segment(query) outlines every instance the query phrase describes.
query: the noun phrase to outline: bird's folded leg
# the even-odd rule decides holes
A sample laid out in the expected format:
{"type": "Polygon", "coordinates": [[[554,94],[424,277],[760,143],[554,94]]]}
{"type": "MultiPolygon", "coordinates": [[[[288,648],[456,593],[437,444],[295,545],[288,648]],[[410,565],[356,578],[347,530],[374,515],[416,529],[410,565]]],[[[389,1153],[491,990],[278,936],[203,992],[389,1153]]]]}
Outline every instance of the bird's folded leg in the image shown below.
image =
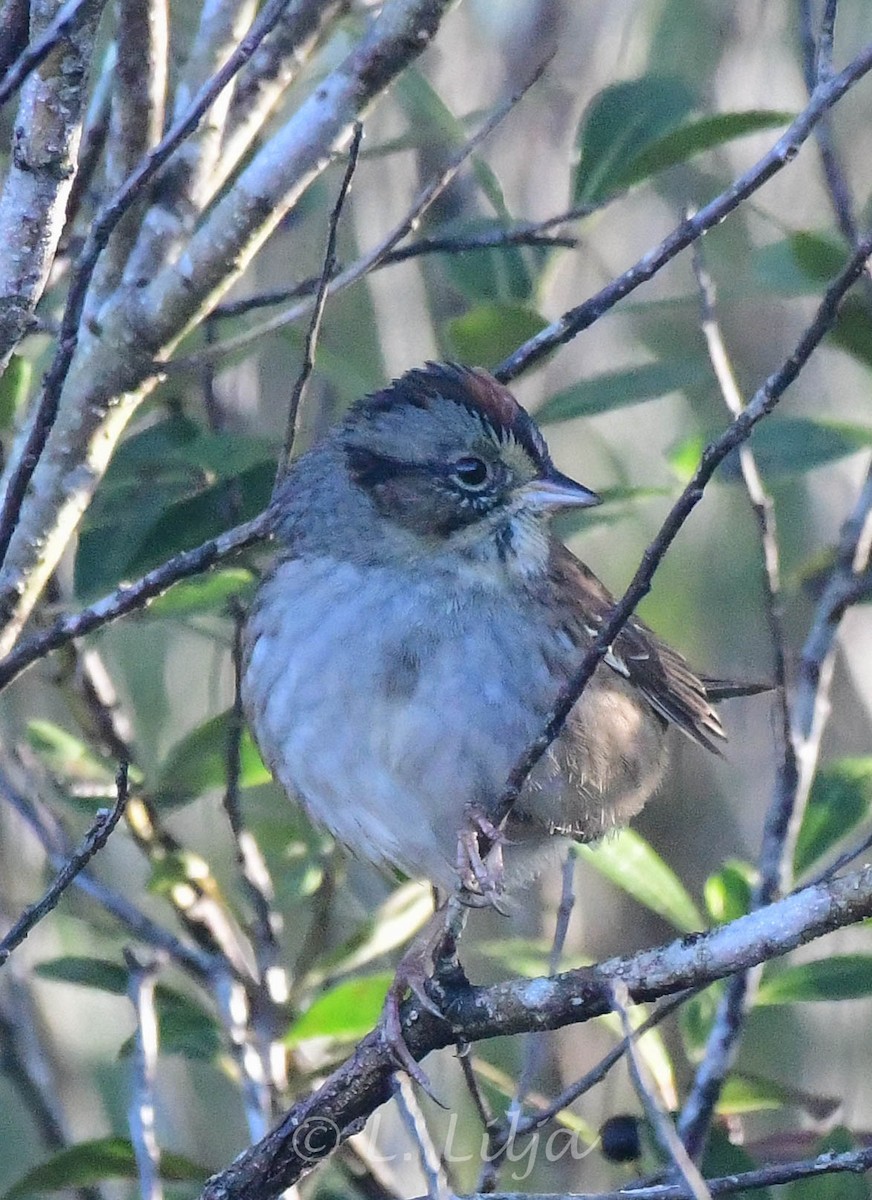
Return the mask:
{"type": "Polygon", "coordinates": [[[466,914],[454,896],[439,907],[402,956],[387,994],[380,1023],[383,1038],[397,1063],[433,1099],[440,1103],[433,1094],[428,1077],[411,1054],[403,1033],[400,1007],[408,991],[427,1012],[444,1019],[443,1014],[428,990],[428,985],[440,978],[442,967],[449,963],[457,970],[456,957],[456,942],[465,924],[466,914]]]}
{"type": "Polygon", "coordinates": [[[505,915],[507,911],[502,902],[505,885],[503,850],[506,840],[503,830],[495,825],[482,810],[472,809],[468,815],[468,823],[458,836],[457,859],[457,868],[462,888],[461,901],[471,907],[491,906],[505,915]],[[483,855],[480,843],[481,836],[490,845],[483,855]]]}

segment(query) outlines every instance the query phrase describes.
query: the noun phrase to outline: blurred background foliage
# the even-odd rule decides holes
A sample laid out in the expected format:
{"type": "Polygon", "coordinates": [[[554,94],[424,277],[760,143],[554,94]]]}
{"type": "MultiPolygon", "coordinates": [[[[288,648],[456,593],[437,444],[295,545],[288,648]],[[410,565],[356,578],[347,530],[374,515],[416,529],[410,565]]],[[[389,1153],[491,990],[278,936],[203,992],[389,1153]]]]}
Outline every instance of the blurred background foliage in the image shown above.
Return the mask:
{"type": "MultiPolygon", "coordinates": [[[[561,226],[578,244],[426,254],[383,268],[329,302],[297,446],[302,450],[358,396],[424,359],[448,357],[491,366],[543,325],[608,282],[757,159],[805,102],[798,5],[715,0],[615,0],[607,5],[558,0],[467,0],[449,15],[433,46],[372,111],[340,238],[341,263],[350,263],[387,232],[505,90],[553,51],[546,73],[424,219],[418,237],[471,237],[595,204],[592,216],[561,226]]],[[[147,610],[40,664],[0,698],[5,752],[30,790],[74,838],[113,793],[115,762],[128,743],[135,782],[131,816],[96,862],[95,873],[166,927],[209,944],[202,906],[219,911],[244,961],[251,911],[223,804],[233,689],[234,616],[269,556],[260,549],[173,589],[147,610]],[[117,726],[108,736],[83,679],[104,676],[117,726]]],[[[572,548],[620,593],[707,440],[728,422],[700,330],[698,293],[688,253],[514,386],[542,423],[559,466],[606,496],[608,503],[564,529],[572,548]]],[[[306,324],[297,322],[207,365],[191,357],[253,326],[264,313],[228,308],[193,331],[177,356],[194,364],[168,373],[125,436],[64,565],[60,586],[76,607],[260,510],[268,500],[306,324]]],[[[130,936],[88,896],[73,891],[13,957],[0,979],[0,1197],[76,1185],[126,1195],[137,1188],[126,1128],[133,1017],[122,950],[130,936]],[[48,1135],[21,1080],[21,1053],[54,1099],[59,1135],[48,1135]]],[[[729,744],[722,762],[679,744],[667,783],[631,831],[578,855],[577,898],[562,963],[572,965],[633,950],[746,912],[762,825],[779,757],[778,728],[767,697],[727,705],[729,744]]],[[[425,888],[394,884],[340,854],[277,792],[246,735],[241,746],[242,813],[274,881],[282,962],[291,974],[280,1037],[297,1095],[375,1022],[395,951],[428,912],[425,888]]],[[[872,947],[862,926],[768,968],[720,1111],[711,1169],[872,1137],[869,1085],[872,947]]],[[[751,439],[778,517],[789,656],[798,659],[822,576],[867,465],[872,441],[872,307],[862,286],[778,412],[751,439]]],[[[795,161],[703,241],[723,334],[740,386],[750,395],[789,352],[848,250],[837,229],[813,141],[795,161]]],[[[771,670],[758,534],[736,462],[721,471],[663,565],[641,615],[700,668],[721,676],[757,678],[771,670]]],[[[250,1141],[238,1072],[213,992],[168,966],[156,986],[161,1038],[157,1123],[169,1193],[187,1196],[250,1141]]],[[[872,797],[872,628],[867,605],[847,614],[822,762],[795,855],[800,879],[820,870],[850,834],[868,827],[872,797]]],[[[560,883],[557,866],[525,895],[512,918],[475,913],[462,949],[472,980],[545,971],[560,883]]],[[[344,164],[338,160],[311,188],[232,295],[231,301],[289,288],[319,271],[328,215],[344,164]]],[[[704,1044],[718,990],[713,987],[641,1043],[666,1103],[679,1102],[704,1044]]],[[[0,909],[11,918],[40,893],[48,869],[43,851],[10,805],[0,804],[0,909]]],[[[593,1065],[619,1034],[606,1020],[536,1041],[533,1092],[549,1096],[593,1065]]],[[[864,228],[872,179],[872,103],[867,79],[834,112],[833,129],[864,228]]],[[[538,1159],[518,1187],[552,1191],[617,1186],[640,1167],[614,1165],[597,1147],[581,1161],[538,1159]]],[[[0,383],[0,424],[7,438],[52,352],[48,337],[30,337],[0,383]]],[[[622,1065],[564,1117],[582,1141],[638,1103],[622,1065]]],[[[455,1147],[474,1154],[481,1138],[451,1054],[426,1066],[450,1113],[427,1109],[437,1131],[460,1112],[455,1147]]],[[[482,1087],[498,1108],[511,1093],[524,1049],[516,1039],[475,1047],[482,1087]]],[[[314,56],[286,101],[291,107],[352,44],[362,17],[352,9],[314,56]]],[[[872,38],[872,10],[864,0],[839,5],[837,66],[872,38]]],[[[395,1117],[388,1109],[375,1134],[405,1192],[422,1187],[395,1117]]],[[[174,53],[181,56],[197,7],[185,0],[172,5],[174,53]]],[[[833,1178],[808,1195],[867,1196],[866,1180],[833,1178]]],[[[308,1191],[354,1187],[338,1165],[308,1182],[308,1191]]],[[[458,1187],[473,1187],[477,1162],[456,1165],[458,1187]]],[[[63,279],[45,297],[44,315],[57,315],[63,279]]],[[[642,1145],[642,1169],[656,1167],[654,1152],[642,1145]]]]}

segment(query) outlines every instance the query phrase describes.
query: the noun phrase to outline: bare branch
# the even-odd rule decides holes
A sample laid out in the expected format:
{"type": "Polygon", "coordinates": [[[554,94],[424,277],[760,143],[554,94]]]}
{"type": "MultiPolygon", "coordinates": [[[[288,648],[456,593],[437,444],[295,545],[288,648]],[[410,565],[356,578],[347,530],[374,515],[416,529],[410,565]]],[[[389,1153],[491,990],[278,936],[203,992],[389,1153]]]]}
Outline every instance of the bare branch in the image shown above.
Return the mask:
{"type": "Polygon", "coordinates": [[[0,663],[0,690],[27,668],[48,653],[70,641],[92,632],[128,613],[144,608],[148,603],[178,581],[201,573],[240,550],[264,539],[269,531],[271,516],[267,512],[214,538],[194,549],[176,555],[131,584],[125,584],[80,612],[60,618],[47,629],[25,640],[0,663]]]}
{"type": "Polygon", "coordinates": [[[216,184],[220,186],[231,175],[270,117],[306,62],[330,29],[350,6],[350,0],[291,0],[275,29],[262,45],[238,80],[227,121],[225,137],[216,175],[216,184]]]}
{"type": "Polygon", "coordinates": [[[5,559],[18,520],[23,499],[57,416],[61,392],[79,340],[79,328],[89,286],[99,258],[113,231],[155,174],[196,126],[213,101],[225,88],[278,18],[286,0],[268,0],[248,34],[221,70],[203,86],[191,105],[103,208],[90,227],[87,240],[72,275],[56,353],[43,382],[42,392],[16,463],[8,479],[0,513],[0,559],[5,559]]]}
{"type": "Polygon", "coordinates": [[[419,1162],[427,1183],[427,1193],[430,1200],[454,1200],[454,1195],[441,1160],[429,1132],[424,1115],[416,1099],[411,1079],[403,1072],[397,1072],[393,1079],[393,1093],[403,1122],[418,1150],[419,1162]]]}
{"type": "Polygon", "coordinates": [[[122,764],[117,777],[117,799],[112,809],[99,811],[94,822],[80,846],[70,857],[40,901],[27,907],[0,943],[0,967],[5,963],[15,948],[21,944],[38,922],[42,920],[58,903],[62,895],[81,873],[90,861],[104,846],[125,810],[128,800],[127,765],[122,764]]]}
{"type": "MultiPolygon", "coordinates": [[[[67,0],[39,36],[27,45],[16,60],[8,69],[0,82],[0,105],[4,104],[26,79],[64,39],[70,35],[73,28],[85,12],[95,7],[94,0],[67,0]]],[[[10,10],[9,21],[14,21],[14,14],[10,10]]],[[[96,16],[102,6],[100,2],[96,7],[96,16]]],[[[6,30],[4,21],[3,31],[5,36],[6,30]]],[[[7,18],[7,9],[2,15],[7,18]]]]}

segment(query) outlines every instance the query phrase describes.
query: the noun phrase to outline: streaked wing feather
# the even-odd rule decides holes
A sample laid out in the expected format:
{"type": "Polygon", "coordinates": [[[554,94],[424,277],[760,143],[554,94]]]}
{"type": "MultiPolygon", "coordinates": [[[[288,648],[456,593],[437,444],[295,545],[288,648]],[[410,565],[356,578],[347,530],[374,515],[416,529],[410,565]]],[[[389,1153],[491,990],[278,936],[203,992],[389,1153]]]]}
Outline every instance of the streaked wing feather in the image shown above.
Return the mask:
{"type": "MultiPolygon", "coordinates": [[[[697,743],[716,754],[721,753],[713,738],[724,740],[726,735],[701,678],[694,673],[681,655],[663,642],[640,620],[632,616],[613,643],[605,663],[635,685],[655,711],[697,743]]],[[[590,642],[592,630],[598,630],[613,608],[615,600],[598,578],[562,545],[553,564],[558,584],[572,591],[577,597],[577,631],[581,640],[590,642]]]]}

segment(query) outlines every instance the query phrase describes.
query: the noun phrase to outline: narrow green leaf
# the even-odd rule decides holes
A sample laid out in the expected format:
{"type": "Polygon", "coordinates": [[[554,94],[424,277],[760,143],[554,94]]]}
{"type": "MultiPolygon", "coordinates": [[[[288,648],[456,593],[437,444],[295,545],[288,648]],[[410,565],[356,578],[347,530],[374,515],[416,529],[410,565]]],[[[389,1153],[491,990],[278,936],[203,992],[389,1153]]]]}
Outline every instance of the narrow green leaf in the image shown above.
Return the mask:
{"type": "MultiPolygon", "coordinates": [[[[226,782],[227,753],[229,730],[230,710],[226,710],[193,730],[172,747],[158,771],[156,798],[161,805],[177,805],[186,803],[208,790],[224,786],[226,782]]],[[[244,729],[241,737],[239,783],[241,787],[253,787],[269,782],[271,775],[262,760],[249,731],[244,729]]]]}
{"type": "Polygon", "coordinates": [[[244,600],[251,596],[256,581],[253,573],[249,569],[233,567],[218,569],[200,577],[181,581],[153,601],[145,611],[151,617],[180,619],[205,613],[224,613],[231,599],[238,598],[244,600]]]}
{"type": "Polygon", "coordinates": [[[538,333],[547,323],[542,316],[533,310],[519,305],[501,304],[482,304],[457,317],[448,320],[444,325],[443,332],[452,355],[463,362],[488,367],[496,365],[517,345],[538,333]]]}
{"type": "Polygon", "coordinates": [[[791,296],[817,292],[844,267],[848,254],[845,244],[829,235],[808,231],[799,231],[783,239],[762,247],[755,254],[754,269],[758,278],[768,290],[791,296]]]}
{"type": "Polygon", "coordinates": [[[582,120],[576,139],[579,158],[573,181],[573,204],[596,202],[615,191],[626,164],[633,161],[649,146],[681,123],[696,103],[693,93],[681,79],[649,75],[642,78],[613,85],[601,91],[588,108],[582,120]]]}
{"type": "Polygon", "coordinates": [[[794,869],[797,876],[804,873],[869,816],[872,806],[872,757],[843,758],[819,770],[814,780],[797,840],[794,858],[794,869]]]}
{"type": "Polygon", "coordinates": [[[88,783],[114,789],[114,767],[93,753],[83,741],[48,720],[32,720],[27,727],[27,741],[48,770],[70,787],[79,784],[88,783]]]}
{"type": "Polygon", "coordinates": [[[674,361],[650,363],[589,378],[549,397],[536,411],[536,418],[540,425],[598,414],[667,395],[703,381],[710,373],[708,366],[699,359],[682,359],[674,361]]]}
{"type": "Polygon", "coordinates": [[[651,143],[612,174],[611,189],[630,187],[659,172],[732,140],[759,131],[788,124],[794,119],[794,112],[753,110],[753,111],[721,113],[695,119],[669,132],[651,143]]]}
{"type": "Polygon", "coordinates": [[[673,871],[642,836],[632,829],[623,829],[594,846],[580,845],[575,847],[575,851],[605,876],[639,902],[685,933],[705,928],[705,921],[685,888],[673,871]]]}
{"type": "MultiPolygon", "coordinates": [[[[872,447],[872,427],[851,422],[795,417],[776,417],[757,426],[751,437],[751,445],[762,473],[769,478],[791,478],[872,447]]],[[[693,433],[672,447],[668,455],[671,468],[684,483],[688,480],[697,466],[703,449],[710,439],[698,433],[693,433]]],[[[737,457],[732,455],[721,470],[721,479],[739,481],[740,475],[737,457]]]]}
{"type": "Polygon", "coordinates": [[[789,1090],[774,1082],[731,1074],[722,1088],[716,1111],[720,1116],[738,1116],[761,1111],[781,1109],[790,1103],[789,1090]]]}
{"type": "Polygon", "coordinates": [[[739,918],[750,911],[752,893],[756,872],[750,864],[736,860],[729,860],[720,870],[709,877],[703,887],[707,910],[714,922],[723,923],[739,918]]]}
{"type": "Polygon", "coordinates": [[[116,995],[126,995],[130,975],[123,965],[113,961],[87,957],[69,955],[41,962],[35,968],[36,974],[41,978],[90,987],[116,995]]]}
{"type": "Polygon", "coordinates": [[[751,436],[751,443],[761,471],[769,477],[791,477],[850,455],[872,446],[872,427],[849,422],[795,417],[779,417],[760,424],[751,436]]]}
{"type": "MultiPolygon", "coordinates": [[[[163,1054],[177,1053],[205,1061],[215,1061],[222,1049],[220,1035],[211,1016],[188,996],[163,984],[158,984],[155,990],[155,1004],[158,1016],[160,1049],[163,1054]]],[[[123,965],[112,961],[80,956],[64,956],[37,964],[36,974],[43,979],[88,987],[117,996],[126,996],[130,975],[123,965]]],[[[120,1054],[129,1053],[132,1043],[126,1042],[121,1046],[120,1054]]]]}
{"type": "MultiPolygon", "coordinates": [[[[28,1172],[7,1190],[0,1200],[17,1200],[36,1193],[71,1188],[92,1187],[108,1179],[136,1179],[138,1175],[134,1149],[128,1138],[108,1137],[79,1143],[59,1151],[28,1172]]],[[[178,1154],[163,1152],[160,1157],[160,1177],[167,1181],[181,1181],[204,1182],[210,1171],[178,1154]]]]}
{"type": "MultiPolygon", "coordinates": [[[[447,277],[470,303],[493,302],[523,304],[531,300],[550,252],[547,247],[498,246],[443,254],[440,260],[447,277]]],[[[473,237],[506,229],[508,222],[489,218],[478,218],[440,227],[438,236],[473,237]]]]}
{"type": "Polygon", "coordinates": [[[283,1039],[285,1045],[292,1047],[312,1038],[328,1037],[340,1042],[356,1041],[372,1029],[379,1019],[389,987],[393,980],[393,973],[385,972],[343,981],[317,997],[311,1006],[292,1025],[283,1039]]]}
{"type": "Polygon", "coordinates": [[[796,1002],[849,1000],[872,996],[872,955],[846,954],[769,971],[765,973],[758,992],[756,1003],[765,1006],[788,1004],[796,1002]]]}
{"type": "Polygon", "coordinates": [[[864,301],[849,296],[842,304],[833,327],[828,337],[829,341],[847,352],[865,366],[872,367],[872,318],[864,301]]]}
{"type": "Polygon", "coordinates": [[[686,1055],[693,1064],[702,1060],[723,991],[723,984],[717,983],[690,998],[681,1008],[679,1016],[679,1026],[686,1055]]]}

